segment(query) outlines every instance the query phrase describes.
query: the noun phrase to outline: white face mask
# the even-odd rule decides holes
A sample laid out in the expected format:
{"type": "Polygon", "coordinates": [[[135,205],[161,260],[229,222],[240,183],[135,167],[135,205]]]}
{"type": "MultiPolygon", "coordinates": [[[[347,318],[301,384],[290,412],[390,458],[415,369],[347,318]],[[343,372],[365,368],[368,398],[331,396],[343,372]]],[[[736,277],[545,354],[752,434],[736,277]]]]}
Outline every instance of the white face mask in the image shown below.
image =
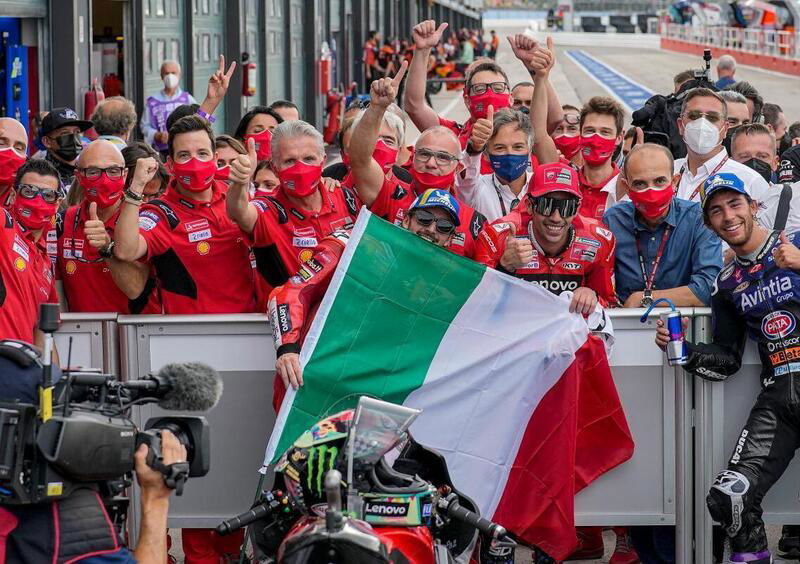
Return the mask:
{"type": "Polygon", "coordinates": [[[721,143],[720,138],[720,130],[704,117],[702,117],[688,123],[685,127],[683,138],[688,148],[693,152],[701,156],[709,153],[717,147],[721,143]]]}
{"type": "Polygon", "coordinates": [[[164,76],[163,81],[165,88],[170,90],[175,88],[178,84],[179,80],[176,74],[172,73],[169,73],[164,76]]]}

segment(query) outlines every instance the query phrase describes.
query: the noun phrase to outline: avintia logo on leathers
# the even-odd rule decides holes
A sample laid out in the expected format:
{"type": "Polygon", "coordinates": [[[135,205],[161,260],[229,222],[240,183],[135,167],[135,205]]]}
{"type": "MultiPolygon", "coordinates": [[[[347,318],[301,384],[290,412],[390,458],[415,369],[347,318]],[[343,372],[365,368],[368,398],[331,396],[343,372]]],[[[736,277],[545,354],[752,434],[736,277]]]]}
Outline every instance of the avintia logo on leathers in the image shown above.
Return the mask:
{"type": "Polygon", "coordinates": [[[770,280],[769,284],[758,286],[754,288],[752,284],[748,291],[741,292],[741,308],[746,311],[760,304],[766,300],[778,297],[780,293],[792,290],[792,281],[786,276],[780,278],[770,280]]]}

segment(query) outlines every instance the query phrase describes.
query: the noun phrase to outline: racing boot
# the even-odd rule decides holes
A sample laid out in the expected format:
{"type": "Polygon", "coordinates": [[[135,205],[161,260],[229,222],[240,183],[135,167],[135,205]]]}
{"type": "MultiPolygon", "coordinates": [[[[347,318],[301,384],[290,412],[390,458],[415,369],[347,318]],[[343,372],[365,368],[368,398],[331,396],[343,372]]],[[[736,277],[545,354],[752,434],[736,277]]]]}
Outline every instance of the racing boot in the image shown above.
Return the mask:
{"type": "Polygon", "coordinates": [[[602,534],[602,527],[576,527],[576,533],[578,542],[575,550],[564,561],[581,560],[591,560],[603,558],[604,550],[604,546],[602,534]]]}
{"type": "Polygon", "coordinates": [[[630,538],[628,527],[615,527],[613,530],[616,535],[616,544],[615,549],[609,561],[609,564],[638,564],[640,560],[639,556],[632,544],[630,538]]]}
{"type": "Polygon", "coordinates": [[[777,552],[778,556],[784,559],[800,560],[800,526],[796,525],[784,525],[782,528],[782,533],[778,544],[778,548],[777,552]]]}

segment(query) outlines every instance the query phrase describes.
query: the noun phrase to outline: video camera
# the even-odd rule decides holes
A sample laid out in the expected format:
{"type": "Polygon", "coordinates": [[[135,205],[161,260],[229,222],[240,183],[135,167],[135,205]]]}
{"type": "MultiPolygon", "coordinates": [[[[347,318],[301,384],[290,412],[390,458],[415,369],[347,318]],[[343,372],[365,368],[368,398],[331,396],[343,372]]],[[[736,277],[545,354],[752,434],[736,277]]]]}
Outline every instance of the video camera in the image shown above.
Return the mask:
{"type": "MultiPolygon", "coordinates": [[[[32,393],[0,392],[0,505],[34,504],[68,497],[75,489],[94,484],[104,497],[114,497],[131,484],[135,451],[142,444],[148,444],[147,465],[164,474],[165,483],[180,495],[186,478],[208,474],[210,462],[210,438],[208,422],[202,417],[180,416],[157,417],[149,419],[142,430],[130,419],[130,411],[133,406],[154,403],[167,410],[206,411],[216,404],[222,392],[222,384],[218,374],[208,366],[198,363],[170,364],[140,380],[120,382],[113,375],[94,372],[66,372],[58,382],[53,382],[53,368],[49,362],[52,349],[52,334],[58,326],[58,313],[47,309],[47,304],[42,306],[40,326],[45,333],[44,355],[40,361],[34,348],[17,341],[0,341],[0,358],[13,361],[32,376],[39,389],[32,393]],[[170,430],[187,449],[187,461],[165,465],[161,453],[161,432],[170,430]],[[40,403],[34,402],[37,392],[40,403]]],[[[4,379],[20,379],[10,368],[7,374],[0,370],[0,390],[4,379]]]]}

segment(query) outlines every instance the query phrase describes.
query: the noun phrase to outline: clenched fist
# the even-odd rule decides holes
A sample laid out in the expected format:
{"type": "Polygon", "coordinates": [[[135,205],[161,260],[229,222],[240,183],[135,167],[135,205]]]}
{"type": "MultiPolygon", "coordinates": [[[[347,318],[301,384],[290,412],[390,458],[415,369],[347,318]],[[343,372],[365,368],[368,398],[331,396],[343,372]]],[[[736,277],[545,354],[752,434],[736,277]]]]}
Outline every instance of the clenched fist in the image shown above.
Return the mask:
{"type": "Polygon", "coordinates": [[[148,157],[137,160],[134,172],[134,177],[131,183],[131,190],[137,193],[141,194],[145,186],[155,175],[158,169],[158,163],[154,157],[148,157]]]}
{"type": "Polygon", "coordinates": [[[511,223],[506,243],[506,248],[500,260],[500,264],[508,271],[513,271],[531,262],[533,258],[533,247],[531,241],[528,237],[516,237],[515,228],[511,223]]]}
{"type": "Polygon", "coordinates": [[[255,141],[250,137],[247,144],[248,155],[238,155],[230,164],[230,171],[229,178],[234,184],[245,185],[249,184],[255,167],[258,161],[257,154],[255,147],[255,141]]]}
{"type": "Polygon", "coordinates": [[[486,118],[479,118],[474,123],[470,139],[470,144],[473,150],[477,152],[481,151],[492,136],[493,128],[493,106],[489,105],[487,109],[487,114],[486,118]]]}

